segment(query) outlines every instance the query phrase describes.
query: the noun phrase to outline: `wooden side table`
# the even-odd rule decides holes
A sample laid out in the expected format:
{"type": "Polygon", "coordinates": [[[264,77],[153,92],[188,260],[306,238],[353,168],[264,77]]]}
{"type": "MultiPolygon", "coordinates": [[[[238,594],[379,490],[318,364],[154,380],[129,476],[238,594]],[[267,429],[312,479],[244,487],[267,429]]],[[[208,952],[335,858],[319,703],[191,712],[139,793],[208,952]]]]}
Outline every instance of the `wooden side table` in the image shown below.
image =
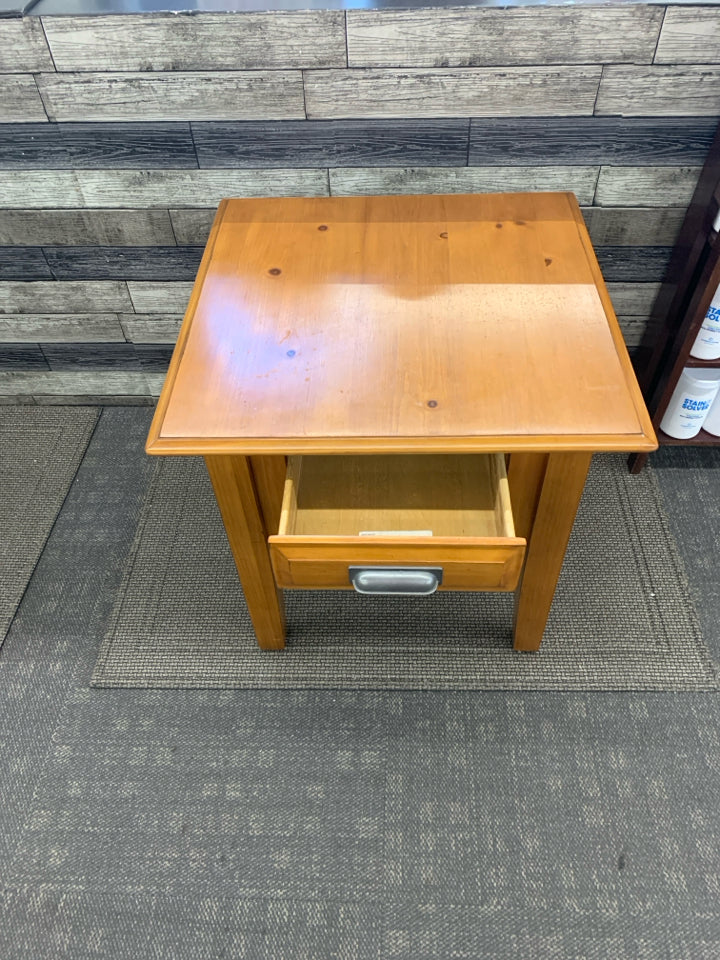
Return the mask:
{"type": "Polygon", "coordinates": [[[419,593],[440,589],[516,591],[514,647],[538,650],[593,451],[655,450],[656,440],[574,195],[561,193],[343,198],[227,200],[220,204],[147,443],[147,452],[162,455],[204,455],[261,648],[280,649],[286,643],[282,588],[330,588],[419,593]]]}

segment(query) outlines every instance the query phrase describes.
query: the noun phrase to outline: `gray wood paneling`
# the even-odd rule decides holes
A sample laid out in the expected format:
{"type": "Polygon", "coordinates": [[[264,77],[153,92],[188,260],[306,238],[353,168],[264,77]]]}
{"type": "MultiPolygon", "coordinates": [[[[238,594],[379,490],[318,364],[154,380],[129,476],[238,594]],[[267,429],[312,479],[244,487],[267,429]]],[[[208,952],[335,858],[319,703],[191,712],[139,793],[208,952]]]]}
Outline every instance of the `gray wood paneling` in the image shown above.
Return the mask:
{"type": "Polygon", "coordinates": [[[666,11],[655,58],[656,63],[720,63],[720,9],[709,7],[685,7],[669,6],[666,11]]]}
{"type": "Polygon", "coordinates": [[[127,284],[132,301],[132,308],[138,314],[166,314],[184,315],[193,287],[193,283],[170,283],[131,281],[127,284]]]}
{"type": "Polygon", "coordinates": [[[616,283],[610,282],[607,286],[616,314],[626,316],[638,316],[647,317],[651,311],[660,288],[660,283],[616,283]]]}
{"type": "Polygon", "coordinates": [[[0,169],[93,169],[198,168],[197,160],[189,123],[46,123],[0,124],[0,169]]]}
{"type": "Polygon", "coordinates": [[[596,248],[596,253],[604,278],[609,281],[647,282],[660,281],[665,279],[673,247],[659,246],[600,246],[596,248]]]}
{"type": "Polygon", "coordinates": [[[598,167],[466,167],[461,168],[371,168],[363,169],[343,168],[330,171],[331,194],[336,195],[348,195],[446,193],[552,190],[573,191],[581,204],[591,204],[598,173],[598,167]]]}
{"type": "Polygon", "coordinates": [[[686,207],[654,208],[617,208],[587,207],[582,210],[593,243],[597,245],[621,245],[670,246],[674,244],[686,213],[686,207]]]}
{"type": "MultiPolygon", "coordinates": [[[[109,279],[175,281],[190,281],[195,279],[204,248],[197,246],[173,247],[107,247],[94,245],[78,247],[72,246],[44,247],[43,252],[53,276],[59,280],[109,279]]],[[[0,259],[3,250],[12,248],[0,248],[0,259]]]]}
{"type": "Polygon", "coordinates": [[[43,121],[47,121],[47,116],[34,77],[28,74],[0,74],[0,123],[25,123],[43,121]]]}
{"type": "Polygon", "coordinates": [[[119,372],[109,370],[101,371],[65,372],[52,371],[4,372],[0,373],[0,395],[32,395],[37,398],[49,396],[64,398],[75,397],[82,397],[91,402],[96,398],[127,396],[149,396],[146,375],[141,372],[125,371],[119,372]]]}
{"type": "Polygon", "coordinates": [[[594,204],[601,206],[615,206],[626,207],[636,205],[651,207],[673,207],[687,206],[691,199],[700,171],[699,167],[601,167],[594,204]]]}
{"type": "Polygon", "coordinates": [[[513,165],[548,164],[701,165],[705,162],[717,124],[713,119],[687,117],[621,118],[593,116],[589,117],[519,118],[485,118],[471,120],[469,160],[470,165],[508,164],[513,165]]]}
{"type": "Polygon", "coordinates": [[[175,344],[182,321],[182,315],[150,315],[122,314],[119,319],[125,338],[129,341],[135,343],[156,343],[175,344]]]}
{"type": "Polygon", "coordinates": [[[121,281],[67,281],[21,282],[0,282],[0,315],[31,314],[74,314],[128,312],[134,310],[126,284],[121,281]]]}
{"type": "Polygon", "coordinates": [[[667,66],[609,66],[604,68],[595,111],[598,115],[645,116],[720,116],[720,66],[705,65],[667,66]]]}
{"type": "Polygon", "coordinates": [[[215,217],[216,207],[205,209],[170,209],[169,213],[177,244],[184,245],[205,244],[208,238],[211,226],[215,217]]]}
{"type": "Polygon", "coordinates": [[[159,398],[165,379],[165,374],[149,373],[145,374],[148,389],[150,396],[154,398],[159,398]]]}
{"type": "Polygon", "coordinates": [[[348,60],[350,67],[433,67],[589,63],[651,63],[664,14],[661,7],[632,5],[624,7],[532,7],[509,9],[461,9],[351,10],[347,12],[348,60]]]}
{"type": "Polygon", "coordinates": [[[133,344],[124,341],[112,343],[88,343],[84,342],[70,343],[40,343],[41,348],[51,370],[65,371],[85,369],[112,369],[141,370],[140,362],[133,344]]]}
{"type": "Polygon", "coordinates": [[[48,115],[54,121],[132,121],[292,119],[304,117],[302,72],[285,70],[269,72],[195,72],[155,74],[131,73],[43,74],[37,80],[48,115]]]}
{"type": "Polygon", "coordinates": [[[141,15],[42,18],[58,71],[121,71],[279,69],[310,67],[322,68],[344,66],[346,62],[344,16],[341,11],[316,10],[305,11],[258,13],[141,15]]]}
{"type": "Polygon", "coordinates": [[[47,45],[40,20],[36,18],[0,19],[0,73],[51,71],[55,69],[47,45]]]}
{"type": "Polygon", "coordinates": [[[645,317],[618,317],[618,319],[626,345],[631,351],[642,343],[646,330],[655,332],[659,332],[660,326],[659,324],[645,317]]]}
{"type": "Polygon", "coordinates": [[[269,167],[303,167],[421,165],[448,166],[463,165],[467,162],[469,119],[426,120],[334,120],[216,123],[193,123],[192,128],[199,164],[202,168],[269,167]]]}
{"type": "Polygon", "coordinates": [[[66,210],[48,209],[44,210],[0,210],[0,245],[68,245],[147,246],[174,245],[175,238],[168,211],[159,209],[142,209],[66,210]]]}
{"type": "Polygon", "coordinates": [[[0,316],[0,342],[122,342],[126,339],[117,314],[27,315],[18,314],[13,316],[0,316]]]}
{"type": "Polygon", "coordinates": [[[593,110],[602,68],[593,66],[571,67],[523,67],[462,69],[384,70],[376,69],[311,71],[305,72],[305,93],[308,118],[315,119],[391,117],[405,118],[432,117],[591,115],[593,110]]]}
{"type": "Polygon", "coordinates": [[[0,370],[49,370],[49,365],[39,345],[30,343],[16,344],[0,344],[0,370]]]}
{"type": "Polygon", "coordinates": [[[323,196],[328,194],[327,172],[319,169],[286,170],[271,170],[117,171],[15,171],[0,193],[0,207],[21,209],[36,208],[126,208],[129,204],[136,208],[154,207],[215,206],[225,197],[290,196],[323,196]]]}
{"type": "Polygon", "coordinates": [[[0,280],[49,280],[53,278],[53,274],[49,266],[43,251],[41,247],[4,246],[0,248],[0,280]]]}

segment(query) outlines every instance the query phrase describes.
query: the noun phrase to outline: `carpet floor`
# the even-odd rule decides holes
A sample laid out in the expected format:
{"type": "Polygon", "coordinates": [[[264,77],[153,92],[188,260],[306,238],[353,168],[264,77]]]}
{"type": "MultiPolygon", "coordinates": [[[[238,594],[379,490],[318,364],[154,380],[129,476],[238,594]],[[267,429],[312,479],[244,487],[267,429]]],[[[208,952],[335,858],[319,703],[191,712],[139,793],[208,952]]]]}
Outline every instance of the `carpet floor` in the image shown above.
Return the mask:
{"type": "Polygon", "coordinates": [[[201,459],[163,459],[156,468],[111,622],[92,677],[95,686],[145,687],[449,689],[566,690],[716,690],[716,674],[701,636],[683,568],[651,469],[636,477],[629,476],[622,456],[598,456],[593,463],[542,647],[537,654],[515,653],[511,641],[512,596],[507,594],[438,593],[429,598],[365,597],[342,591],[287,591],[286,598],[289,628],[288,645],[283,652],[259,651],[212,492],[201,459]]]}

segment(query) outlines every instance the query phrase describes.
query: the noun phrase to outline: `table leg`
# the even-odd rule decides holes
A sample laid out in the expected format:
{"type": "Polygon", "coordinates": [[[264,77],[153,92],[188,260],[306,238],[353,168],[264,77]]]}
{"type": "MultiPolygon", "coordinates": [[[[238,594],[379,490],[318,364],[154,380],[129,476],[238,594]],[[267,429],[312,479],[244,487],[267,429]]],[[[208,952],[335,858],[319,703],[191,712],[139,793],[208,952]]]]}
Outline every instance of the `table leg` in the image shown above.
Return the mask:
{"type": "Polygon", "coordinates": [[[563,562],[568,542],[592,457],[590,452],[544,454],[524,454],[511,456],[509,477],[511,497],[517,496],[519,521],[517,533],[528,540],[524,569],[516,596],[514,634],[514,649],[534,652],[539,649],[563,562]]]}
{"type": "MultiPolygon", "coordinates": [[[[283,597],[275,582],[267,546],[267,534],[263,512],[263,501],[259,493],[249,459],[243,456],[206,456],[205,460],[238,572],[259,646],[264,649],[282,649],[285,644],[285,623],[283,597]]],[[[272,510],[272,496],[267,502],[272,510]]]]}

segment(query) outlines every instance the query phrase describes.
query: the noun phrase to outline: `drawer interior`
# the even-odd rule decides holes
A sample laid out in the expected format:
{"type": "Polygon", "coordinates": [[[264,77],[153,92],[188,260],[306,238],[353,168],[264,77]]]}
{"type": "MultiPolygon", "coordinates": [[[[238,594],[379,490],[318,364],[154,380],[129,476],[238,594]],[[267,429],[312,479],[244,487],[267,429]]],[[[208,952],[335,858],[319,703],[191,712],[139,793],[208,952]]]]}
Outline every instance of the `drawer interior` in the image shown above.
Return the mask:
{"type": "Polygon", "coordinates": [[[349,537],[383,535],[395,537],[428,536],[450,538],[515,537],[504,456],[500,454],[443,455],[296,456],[290,457],[279,530],[281,536],[349,537]]]}

